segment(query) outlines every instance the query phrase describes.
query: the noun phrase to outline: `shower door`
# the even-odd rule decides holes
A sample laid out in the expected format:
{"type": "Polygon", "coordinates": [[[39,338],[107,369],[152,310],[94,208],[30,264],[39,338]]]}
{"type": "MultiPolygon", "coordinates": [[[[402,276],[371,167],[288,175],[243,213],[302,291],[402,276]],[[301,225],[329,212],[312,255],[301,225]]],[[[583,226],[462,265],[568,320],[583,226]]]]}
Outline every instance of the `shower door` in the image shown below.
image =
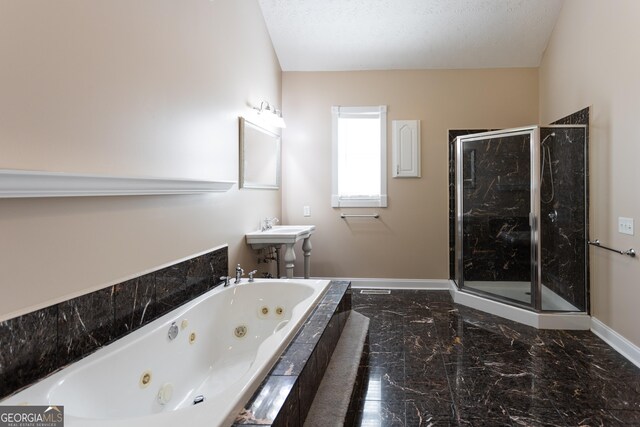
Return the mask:
{"type": "Polygon", "coordinates": [[[536,220],[538,216],[538,184],[539,180],[538,151],[539,131],[538,126],[459,136],[456,141],[456,281],[459,287],[468,292],[526,307],[535,308],[539,305],[537,249],[538,235],[536,220]]]}

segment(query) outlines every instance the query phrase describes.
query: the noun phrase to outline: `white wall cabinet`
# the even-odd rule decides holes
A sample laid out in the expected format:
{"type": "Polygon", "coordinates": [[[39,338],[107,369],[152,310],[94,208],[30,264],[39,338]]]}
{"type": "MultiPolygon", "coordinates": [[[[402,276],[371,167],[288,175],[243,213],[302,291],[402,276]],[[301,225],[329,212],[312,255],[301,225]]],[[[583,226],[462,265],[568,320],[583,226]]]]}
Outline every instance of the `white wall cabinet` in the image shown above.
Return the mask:
{"type": "Polygon", "coordinates": [[[392,177],[397,178],[421,177],[420,153],[421,151],[420,134],[420,120],[392,120],[392,177]]]}

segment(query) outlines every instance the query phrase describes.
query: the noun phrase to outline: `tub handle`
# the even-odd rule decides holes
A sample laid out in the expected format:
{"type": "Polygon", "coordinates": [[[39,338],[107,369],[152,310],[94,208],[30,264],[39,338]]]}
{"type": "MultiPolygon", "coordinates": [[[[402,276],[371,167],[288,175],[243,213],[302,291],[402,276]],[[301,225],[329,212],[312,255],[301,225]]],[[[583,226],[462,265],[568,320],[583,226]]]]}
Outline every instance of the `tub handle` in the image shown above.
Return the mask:
{"type": "Polygon", "coordinates": [[[257,272],[257,270],[254,270],[248,273],[249,277],[248,283],[249,281],[250,283],[255,281],[254,278],[254,276],[257,272]]]}
{"type": "Polygon", "coordinates": [[[220,281],[219,285],[224,285],[222,286],[226,287],[230,285],[230,280],[233,278],[230,276],[222,276],[220,277],[221,283],[220,281]]]}

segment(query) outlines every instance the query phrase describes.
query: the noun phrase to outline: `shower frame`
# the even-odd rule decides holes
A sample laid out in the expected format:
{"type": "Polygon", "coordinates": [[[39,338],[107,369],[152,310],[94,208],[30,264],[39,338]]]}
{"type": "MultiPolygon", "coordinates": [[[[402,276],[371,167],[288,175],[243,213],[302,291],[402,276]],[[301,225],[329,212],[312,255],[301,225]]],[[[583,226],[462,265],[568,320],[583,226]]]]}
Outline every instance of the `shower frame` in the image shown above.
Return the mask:
{"type": "MultiPolygon", "coordinates": [[[[588,229],[588,211],[586,207],[588,191],[588,151],[586,141],[584,145],[585,177],[584,193],[585,207],[584,213],[585,223],[585,244],[583,249],[585,254],[585,310],[571,312],[556,310],[542,309],[542,249],[540,223],[541,225],[541,200],[540,169],[541,161],[540,126],[527,126],[523,127],[463,135],[456,138],[454,150],[455,180],[455,276],[453,281],[459,291],[497,302],[536,312],[572,314],[588,312],[588,274],[589,270],[587,241],[588,229]],[[530,175],[530,202],[529,223],[531,235],[530,247],[531,289],[531,303],[529,304],[488,292],[485,292],[464,286],[463,239],[463,192],[464,188],[463,175],[463,142],[479,141],[492,138],[516,136],[529,135],[530,175]]],[[[586,125],[548,125],[543,128],[586,128],[586,125]]]]}

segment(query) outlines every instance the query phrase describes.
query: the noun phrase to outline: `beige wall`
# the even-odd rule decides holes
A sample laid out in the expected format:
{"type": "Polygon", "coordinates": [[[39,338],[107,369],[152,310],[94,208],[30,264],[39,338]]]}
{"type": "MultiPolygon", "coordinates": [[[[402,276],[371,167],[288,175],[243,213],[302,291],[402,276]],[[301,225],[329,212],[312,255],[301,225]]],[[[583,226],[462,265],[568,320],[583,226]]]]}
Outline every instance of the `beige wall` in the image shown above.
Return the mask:
{"type": "MultiPolygon", "coordinates": [[[[544,57],[540,70],[540,103],[541,123],[550,122],[584,107],[591,106],[590,145],[590,237],[599,239],[606,245],[621,249],[640,248],[639,229],[633,237],[617,233],[617,220],[619,216],[635,218],[636,228],[640,226],[640,201],[637,188],[640,177],[640,128],[637,123],[640,112],[640,47],[640,29],[637,24],[640,19],[640,2],[633,0],[620,0],[613,2],[604,2],[597,0],[567,0],[564,5],[544,57]]],[[[591,300],[593,316],[636,344],[640,346],[640,309],[640,261],[602,250],[592,248],[590,252],[591,270],[591,300]]]]}
{"type": "MultiPolygon", "coordinates": [[[[283,134],[283,216],[286,224],[315,224],[318,228],[312,239],[313,247],[311,262],[312,275],[338,277],[435,279],[448,279],[448,128],[500,128],[534,124],[538,123],[538,69],[378,71],[310,73],[283,72],[283,110],[288,126],[283,134]],[[388,185],[389,207],[374,209],[338,209],[330,207],[331,171],[331,105],[388,105],[388,132],[393,119],[421,119],[422,179],[393,179],[388,168],[388,185]],[[343,220],[339,218],[340,212],[369,213],[375,211],[381,214],[380,220],[363,219],[343,220]],[[311,207],[311,218],[302,217],[305,204],[311,207]]],[[[388,157],[390,162],[391,141],[388,137],[388,157]]],[[[298,264],[295,274],[302,275],[302,270],[298,264]]]]}
{"type": "MultiPolygon", "coordinates": [[[[257,2],[229,0],[162,0],[58,1],[23,0],[0,2],[0,168],[121,175],[171,177],[238,181],[238,116],[249,113],[249,106],[265,99],[280,105],[281,72],[257,2]]],[[[255,264],[255,258],[244,243],[244,232],[255,229],[262,217],[281,215],[281,195],[279,191],[239,190],[236,185],[230,192],[214,195],[0,200],[0,320],[87,292],[228,242],[230,246],[230,263],[255,264]]]]}

